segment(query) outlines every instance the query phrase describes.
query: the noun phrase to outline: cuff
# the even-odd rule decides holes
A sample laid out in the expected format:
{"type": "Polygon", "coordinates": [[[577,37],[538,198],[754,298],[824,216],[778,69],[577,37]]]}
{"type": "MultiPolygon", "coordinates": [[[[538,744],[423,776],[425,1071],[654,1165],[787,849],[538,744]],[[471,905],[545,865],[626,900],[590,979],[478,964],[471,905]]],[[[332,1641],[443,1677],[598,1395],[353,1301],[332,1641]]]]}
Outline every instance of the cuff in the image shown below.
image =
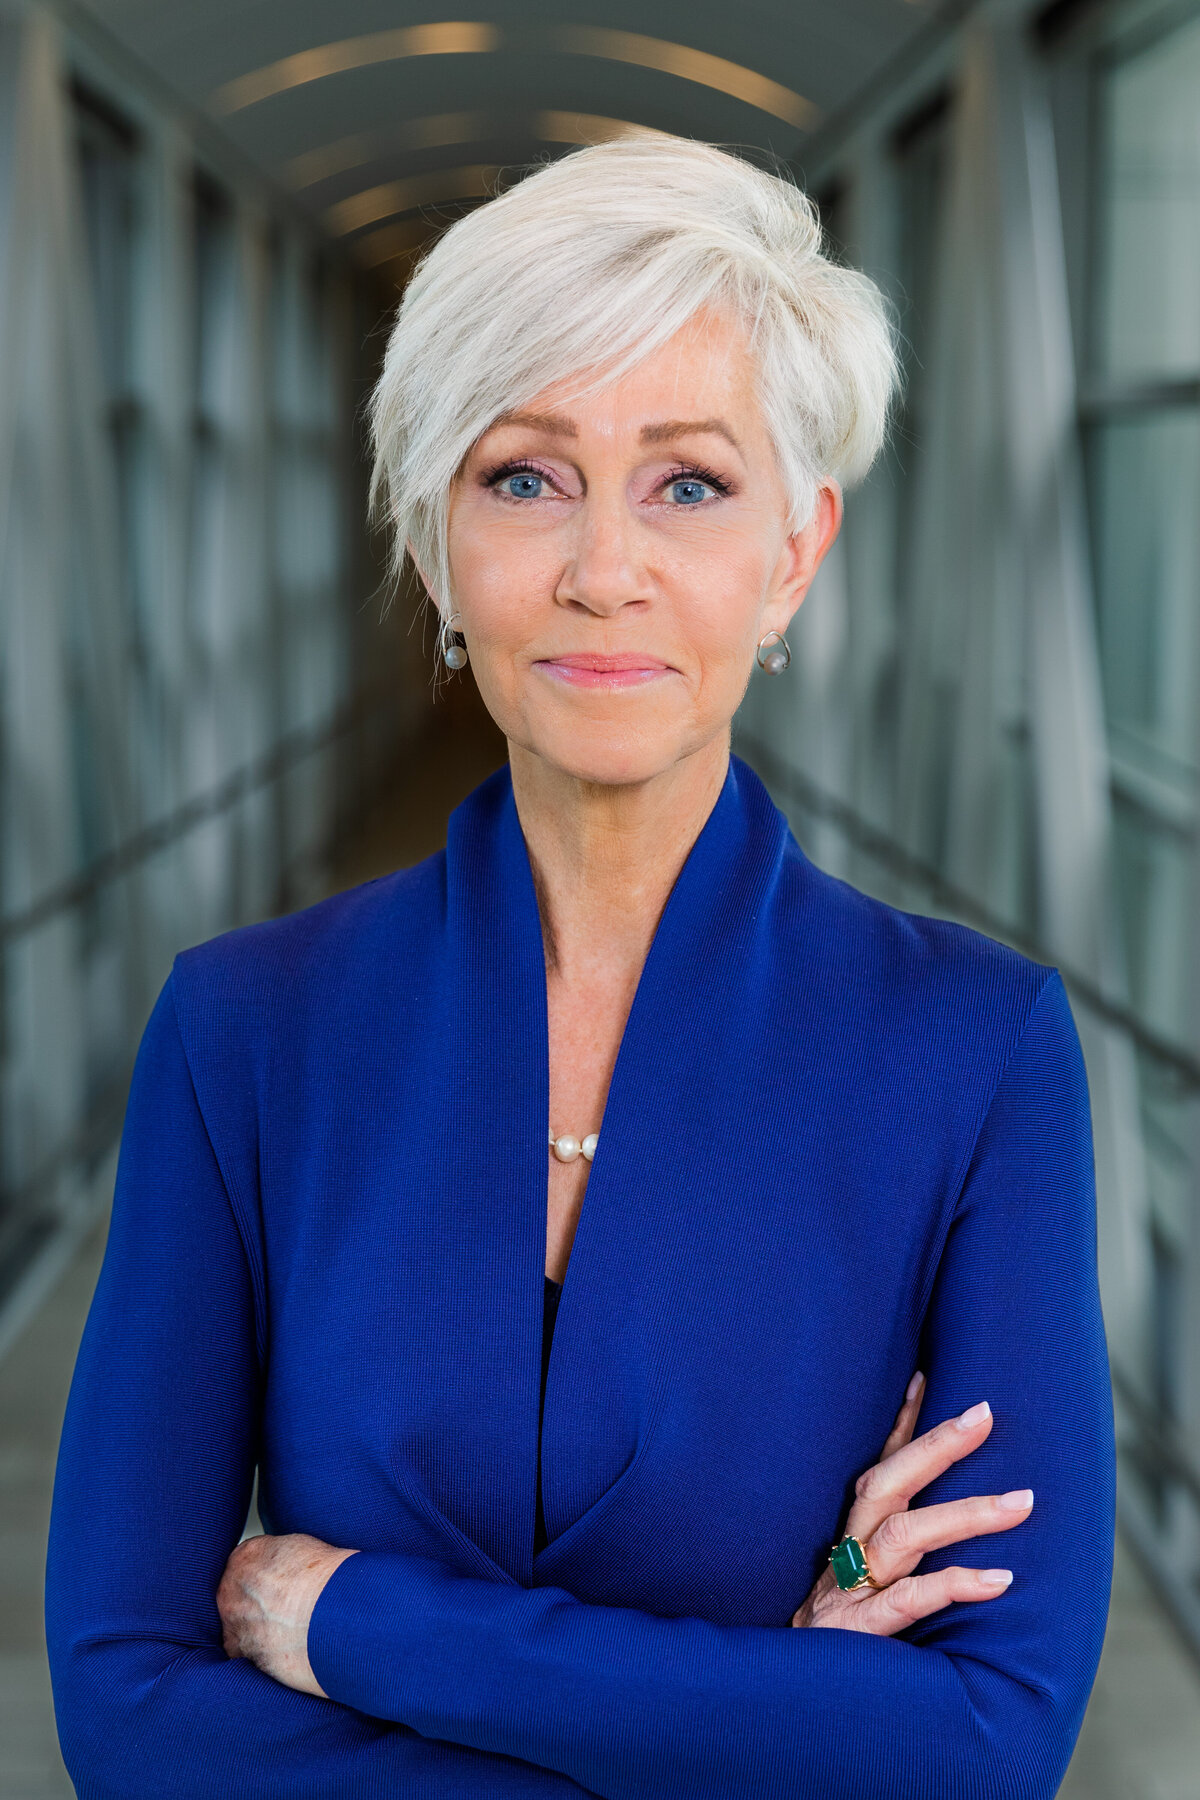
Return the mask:
{"type": "Polygon", "coordinates": [[[310,1617],[307,1636],[308,1659],[315,1677],[329,1698],[373,1716],[409,1724],[404,1714],[405,1701],[415,1702],[415,1693],[405,1694],[405,1671],[413,1668],[415,1650],[433,1618],[433,1592],[439,1566],[425,1559],[375,1551],[357,1551],[338,1564],[319,1595],[310,1617]]]}

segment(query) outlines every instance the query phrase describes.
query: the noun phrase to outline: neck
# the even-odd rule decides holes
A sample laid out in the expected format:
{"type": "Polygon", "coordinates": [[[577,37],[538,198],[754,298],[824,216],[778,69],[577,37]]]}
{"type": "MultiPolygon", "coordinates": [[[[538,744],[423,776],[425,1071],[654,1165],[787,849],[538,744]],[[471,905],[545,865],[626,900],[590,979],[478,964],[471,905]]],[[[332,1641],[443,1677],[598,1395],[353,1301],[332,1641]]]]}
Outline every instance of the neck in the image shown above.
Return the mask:
{"type": "Polygon", "coordinates": [[[728,732],[654,777],[633,784],[590,783],[555,767],[531,751],[510,742],[510,763],[514,797],[529,856],[538,900],[548,969],[568,984],[620,963],[639,970],[675,881],[720,793],[729,767],[728,732]]]}

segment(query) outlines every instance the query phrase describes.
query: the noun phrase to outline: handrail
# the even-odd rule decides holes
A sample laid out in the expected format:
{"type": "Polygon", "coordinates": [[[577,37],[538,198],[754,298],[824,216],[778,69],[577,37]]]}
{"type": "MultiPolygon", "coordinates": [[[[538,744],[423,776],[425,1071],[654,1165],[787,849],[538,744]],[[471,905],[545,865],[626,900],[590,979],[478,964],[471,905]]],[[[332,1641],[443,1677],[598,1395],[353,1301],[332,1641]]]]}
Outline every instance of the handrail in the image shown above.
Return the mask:
{"type": "MultiPolygon", "coordinates": [[[[206,822],[232,809],[249,794],[276,781],[307,757],[327,749],[395,701],[395,683],[384,681],[363,685],[320,723],[286,733],[266,754],[243,765],[217,784],[134,834],[28,904],[0,919],[0,952],[61,914],[77,908],[90,896],[206,822]]],[[[131,1056],[112,1076],[83,1117],[37,1166],[11,1185],[0,1187],[0,1347],[8,1341],[6,1325],[28,1279],[46,1253],[52,1254],[61,1224],[50,1219],[49,1241],[37,1226],[50,1217],[40,1199],[67,1170],[98,1161],[119,1135],[132,1064],[131,1056]]]]}
{"type": "Polygon", "coordinates": [[[359,689],[319,726],[298,728],[280,738],[269,752],[237,769],[212,788],[192,798],[96,858],[76,874],[55,885],[24,906],[0,918],[0,949],[46,924],[53,917],[76,908],[98,891],[212,818],[227,812],[252,792],[276,780],[296,764],[346,735],[395,697],[394,685],[381,683],[359,689]]]}
{"type": "Polygon", "coordinates": [[[803,809],[832,823],[850,843],[901,879],[923,889],[932,900],[1034,960],[1055,966],[1067,987],[1090,1012],[1124,1033],[1147,1057],[1168,1070],[1190,1091],[1200,1091],[1200,1059],[1147,1025],[1129,1005],[1108,995],[1090,978],[1061,959],[1033,937],[1005,921],[923,859],[915,855],[886,832],[871,824],[852,806],[818,786],[808,776],[786,764],[751,734],[738,733],[736,743],[747,759],[759,767],[769,785],[793,797],[803,809]]]}
{"type": "Polygon", "coordinates": [[[1156,1414],[1128,1375],[1110,1359],[1113,1384],[1122,1403],[1127,1407],[1150,1461],[1164,1474],[1185,1488],[1194,1504],[1200,1509],[1200,1472],[1187,1451],[1178,1441],[1170,1425],[1156,1414]]]}

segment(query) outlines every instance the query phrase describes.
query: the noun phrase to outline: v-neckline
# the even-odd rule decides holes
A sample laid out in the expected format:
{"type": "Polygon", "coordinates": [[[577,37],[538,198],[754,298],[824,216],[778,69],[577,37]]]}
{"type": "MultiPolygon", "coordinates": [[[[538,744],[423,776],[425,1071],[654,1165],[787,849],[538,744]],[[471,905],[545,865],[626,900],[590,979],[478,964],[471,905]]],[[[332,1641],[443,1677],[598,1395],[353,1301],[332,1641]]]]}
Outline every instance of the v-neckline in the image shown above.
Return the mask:
{"type": "MultiPolygon", "coordinates": [[[[631,1028],[640,1027],[645,1004],[638,1010],[665,926],[680,911],[676,899],[690,869],[693,882],[698,864],[728,816],[736,807],[739,792],[734,757],[730,754],[721,788],[679,870],[652,935],[634,991],[611,1071],[603,1113],[596,1126],[599,1133],[610,1113],[612,1098],[629,1059],[625,1050],[631,1039],[631,1028]]],[[[532,866],[512,787],[510,766],[506,763],[501,773],[508,775],[504,805],[506,826],[515,827],[527,879],[527,894],[531,896],[540,952],[541,982],[541,1061],[544,1065],[547,1095],[549,1090],[549,1013],[544,948],[532,866]]],[[[559,1291],[559,1306],[565,1293],[576,1246],[596,1179],[596,1164],[601,1152],[598,1143],[589,1169],[562,1280],[555,1283],[559,1291]]],[[[549,1224],[549,1173],[547,1169],[544,1216],[547,1232],[549,1224]]]]}
{"type": "MultiPolygon", "coordinates": [[[[737,980],[736,955],[778,865],[788,826],[752,772],[731,754],[722,787],[671,888],[644,960],[612,1069],[600,1142],[591,1165],[559,1294],[544,1400],[540,1399],[544,1282],[549,1209],[546,1129],[549,1107],[549,1031],[544,947],[532,870],[506,763],[469,796],[451,816],[447,847],[447,926],[459,1001],[450,1027],[459,1103],[472,1148],[453,1164],[461,1215],[474,1235],[475,1274],[463,1273],[500,1338],[512,1344],[516,1366],[478,1374],[488,1401],[473,1434],[475,1459],[505,1469],[492,1486],[480,1481],[468,1511],[470,1536],[520,1579],[528,1573],[538,1455],[550,1538],[540,1560],[552,1558],[557,1543],[583,1526],[649,1426],[653,1372],[645,1368],[640,1387],[615,1378],[643,1281],[663,1255],[656,1221],[632,1203],[656,1158],[648,1109],[670,1111],[674,1096],[663,1068],[694,1051],[673,1039],[681,1014],[698,1003],[697,971],[708,966],[702,985],[737,980]],[[501,1510],[517,1487],[519,1459],[527,1458],[530,1535],[501,1510]],[[582,1413],[589,1419],[586,1432],[572,1431],[582,1413]],[[580,1437],[587,1438],[587,1455],[574,1454],[580,1437]],[[712,967],[712,948],[719,943],[723,959],[712,967]]],[[[703,1040],[703,1020],[697,1019],[692,1038],[703,1040]]]]}

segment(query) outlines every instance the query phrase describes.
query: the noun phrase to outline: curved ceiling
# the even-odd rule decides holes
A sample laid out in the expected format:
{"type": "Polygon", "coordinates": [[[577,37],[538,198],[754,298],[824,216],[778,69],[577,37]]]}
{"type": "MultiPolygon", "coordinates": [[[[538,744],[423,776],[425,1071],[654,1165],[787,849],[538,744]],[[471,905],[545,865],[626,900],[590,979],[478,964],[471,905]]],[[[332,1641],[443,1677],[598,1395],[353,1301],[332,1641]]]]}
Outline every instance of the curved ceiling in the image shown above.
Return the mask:
{"type": "Polygon", "coordinates": [[[186,101],[204,112],[270,178],[292,190],[328,233],[345,242],[364,265],[381,265],[408,250],[436,224],[495,190],[507,172],[571,146],[646,127],[737,145],[761,157],[794,159],[815,127],[845,104],[929,17],[920,0],[741,0],[737,7],[696,0],[687,9],[653,0],[519,6],[449,0],[448,17],[410,0],[86,0],[91,13],[186,101]]]}

